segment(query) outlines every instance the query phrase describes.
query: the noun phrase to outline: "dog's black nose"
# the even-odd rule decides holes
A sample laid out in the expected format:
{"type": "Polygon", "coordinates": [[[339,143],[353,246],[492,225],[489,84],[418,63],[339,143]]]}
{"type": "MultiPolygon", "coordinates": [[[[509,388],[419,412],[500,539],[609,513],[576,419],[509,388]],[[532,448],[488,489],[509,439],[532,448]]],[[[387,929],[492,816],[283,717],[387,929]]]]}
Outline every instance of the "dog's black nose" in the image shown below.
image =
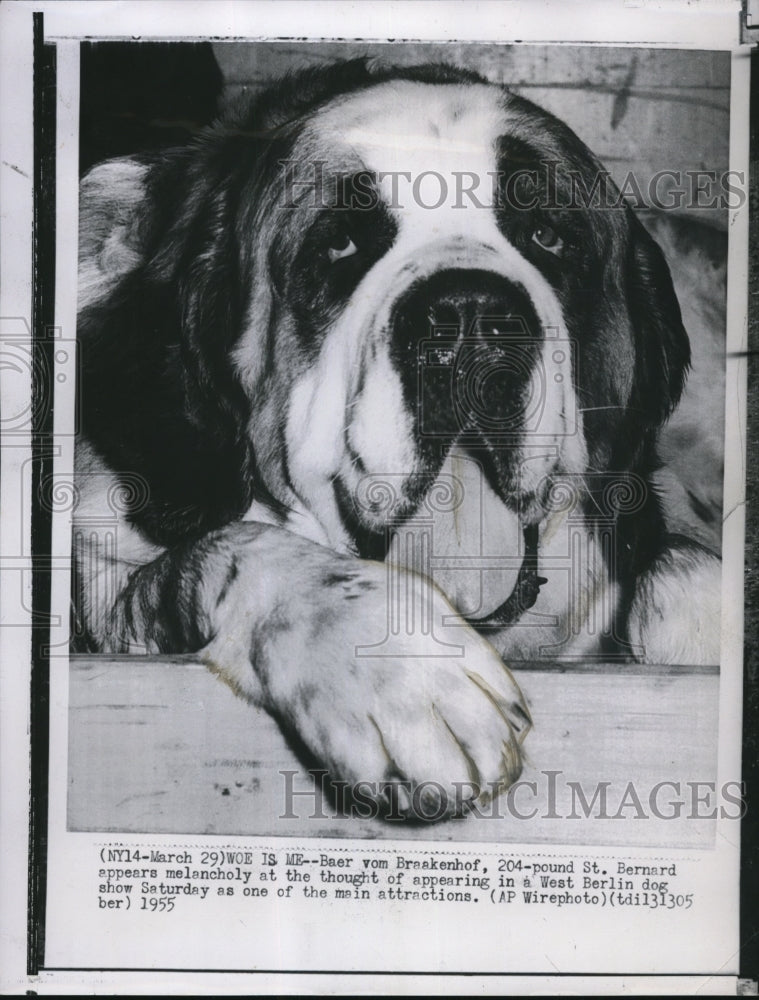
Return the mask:
{"type": "Polygon", "coordinates": [[[404,340],[414,342],[423,337],[463,337],[492,336],[506,338],[537,337],[540,332],[540,325],[531,299],[519,284],[493,272],[480,269],[447,269],[414,283],[399,299],[394,311],[393,332],[400,346],[404,340]]]}
{"type": "Polygon", "coordinates": [[[392,315],[391,350],[409,404],[416,412],[420,439],[451,438],[466,432],[518,435],[522,427],[528,389],[539,354],[542,329],[530,297],[519,284],[493,272],[477,269],[448,269],[416,282],[399,299],[392,315]]]}

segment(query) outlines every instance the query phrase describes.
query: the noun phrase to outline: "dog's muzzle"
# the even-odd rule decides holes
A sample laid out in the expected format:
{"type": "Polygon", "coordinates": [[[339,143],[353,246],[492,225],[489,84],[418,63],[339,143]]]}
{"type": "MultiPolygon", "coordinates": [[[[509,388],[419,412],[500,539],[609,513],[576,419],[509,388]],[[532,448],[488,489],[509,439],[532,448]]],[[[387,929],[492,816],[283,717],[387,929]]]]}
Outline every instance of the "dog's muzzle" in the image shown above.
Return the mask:
{"type": "MultiPolygon", "coordinates": [[[[494,502],[504,504],[503,517],[519,517],[520,501],[518,494],[520,447],[529,431],[527,424],[543,342],[542,328],[530,297],[521,285],[487,269],[449,268],[417,281],[400,294],[390,312],[388,328],[392,365],[401,383],[406,410],[414,425],[415,466],[391,484],[397,500],[387,508],[388,520],[368,502],[380,496],[383,476],[367,477],[370,487],[354,494],[338,480],[334,485],[338,509],[358,552],[365,558],[384,559],[396,526],[415,516],[415,510],[434,508],[436,479],[454,444],[481,464],[490,486],[471,484],[475,509],[482,489],[486,489],[494,502]],[[497,471],[486,472],[489,459],[497,461],[497,471]]],[[[517,575],[493,610],[483,617],[467,619],[477,628],[500,628],[515,621],[536,602],[542,580],[538,575],[538,524],[521,524],[523,560],[517,575]]],[[[470,505],[462,498],[462,516],[470,505]]]]}
{"type": "MultiPolygon", "coordinates": [[[[414,283],[397,301],[392,320],[392,348],[408,400],[416,407],[418,442],[422,455],[440,455],[455,441],[497,452],[501,483],[494,484],[504,503],[517,503],[504,486],[516,473],[517,449],[524,437],[542,341],[542,328],[530,297],[521,285],[487,269],[446,269],[414,283]]],[[[477,628],[499,628],[514,622],[534,604],[545,578],[538,576],[538,525],[523,526],[524,558],[511,594],[486,617],[467,619],[477,628]]]]}

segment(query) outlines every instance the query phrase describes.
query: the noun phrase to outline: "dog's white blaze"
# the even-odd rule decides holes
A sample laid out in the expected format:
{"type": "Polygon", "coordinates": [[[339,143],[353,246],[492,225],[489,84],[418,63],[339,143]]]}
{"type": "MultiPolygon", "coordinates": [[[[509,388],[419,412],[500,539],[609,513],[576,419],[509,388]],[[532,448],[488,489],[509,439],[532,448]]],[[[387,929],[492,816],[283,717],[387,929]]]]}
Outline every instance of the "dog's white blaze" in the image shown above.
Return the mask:
{"type": "MultiPolygon", "coordinates": [[[[476,176],[482,182],[475,192],[483,202],[492,192],[492,173],[496,168],[496,143],[505,126],[505,115],[498,90],[484,85],[442,85],[395,81],[378,85],[327,107],[315,117],[313,130],[323,140],[331,140],[341,148],[347,146],[357,154],[368,169],[376,172],[385,201],[396,212],[416,218],[425,218],[435,227],[446,224],[440,209],[454,204],[466,177],[476,176]]],[[[461,216],[462,209],[452,209],[461,216]]]]}

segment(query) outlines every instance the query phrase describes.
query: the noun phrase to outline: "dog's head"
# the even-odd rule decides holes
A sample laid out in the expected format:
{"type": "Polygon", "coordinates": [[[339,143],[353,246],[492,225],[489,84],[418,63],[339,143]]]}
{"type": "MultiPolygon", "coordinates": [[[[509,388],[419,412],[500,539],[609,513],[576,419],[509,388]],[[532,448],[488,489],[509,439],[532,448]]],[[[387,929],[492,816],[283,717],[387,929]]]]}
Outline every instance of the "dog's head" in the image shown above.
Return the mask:
{"type": "MultiPolygon", "coordinates": [[[[470,73],[446,67],[387,70],[354,61],[292,77],[182,151],[99,167],[84,184],[82,330],[104,309],[140,330],[130,338],[155,362],[146,384],[131,386],[144,411],[125,429],[116,468],[135,468],[142,450],[165,456],[150,467],[151,500],[139,515],[147,532],[162,542],[220,523],[258,499],[290,524],[338,547],[371,550],[369,540],[419,506],[454,443],[478,453],[493,491],[527,525],[541,521],[552,476],[635,469],[680,394],[689,351],[668,269],[657,247],[624,203],[597,159],[563,123],[528,102],[470,73]]],[[[90,370],[91,434],[95,439],[116,387],[105,382],[97,350],[84,347],[85,374],[90,370]]]]}

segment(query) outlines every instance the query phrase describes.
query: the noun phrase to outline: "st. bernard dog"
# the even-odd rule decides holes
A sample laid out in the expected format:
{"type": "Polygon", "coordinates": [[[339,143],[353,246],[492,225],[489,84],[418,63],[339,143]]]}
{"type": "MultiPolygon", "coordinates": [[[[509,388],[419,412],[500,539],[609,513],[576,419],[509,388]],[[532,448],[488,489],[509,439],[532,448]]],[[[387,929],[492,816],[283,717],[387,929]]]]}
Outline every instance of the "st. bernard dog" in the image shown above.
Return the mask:
{"type": "Polygon", "coordinates": [[[470,802],[493,795],[518,777],[530,712],[504,661],[550,659],[716,663],[719,635],[719,559],[696,542],[669,533],[655,483],[657,434],[681,397],[690,347],[664,256],[590,152],[560,120],[471,72],[441,65],[391,69],[356,60],[294,74],[183,148],[101,163],[82,181],[80,235],[81,438],[77,450],[75,646],[87,651],[195,653],[240,695],[267,710],[336,779],[363,786],[382,805],[394,789],[402,812],[420,786],[433,801],[467,784],[470,802]],[[117,512],[117,533],[94,530],[117,512]]]}

